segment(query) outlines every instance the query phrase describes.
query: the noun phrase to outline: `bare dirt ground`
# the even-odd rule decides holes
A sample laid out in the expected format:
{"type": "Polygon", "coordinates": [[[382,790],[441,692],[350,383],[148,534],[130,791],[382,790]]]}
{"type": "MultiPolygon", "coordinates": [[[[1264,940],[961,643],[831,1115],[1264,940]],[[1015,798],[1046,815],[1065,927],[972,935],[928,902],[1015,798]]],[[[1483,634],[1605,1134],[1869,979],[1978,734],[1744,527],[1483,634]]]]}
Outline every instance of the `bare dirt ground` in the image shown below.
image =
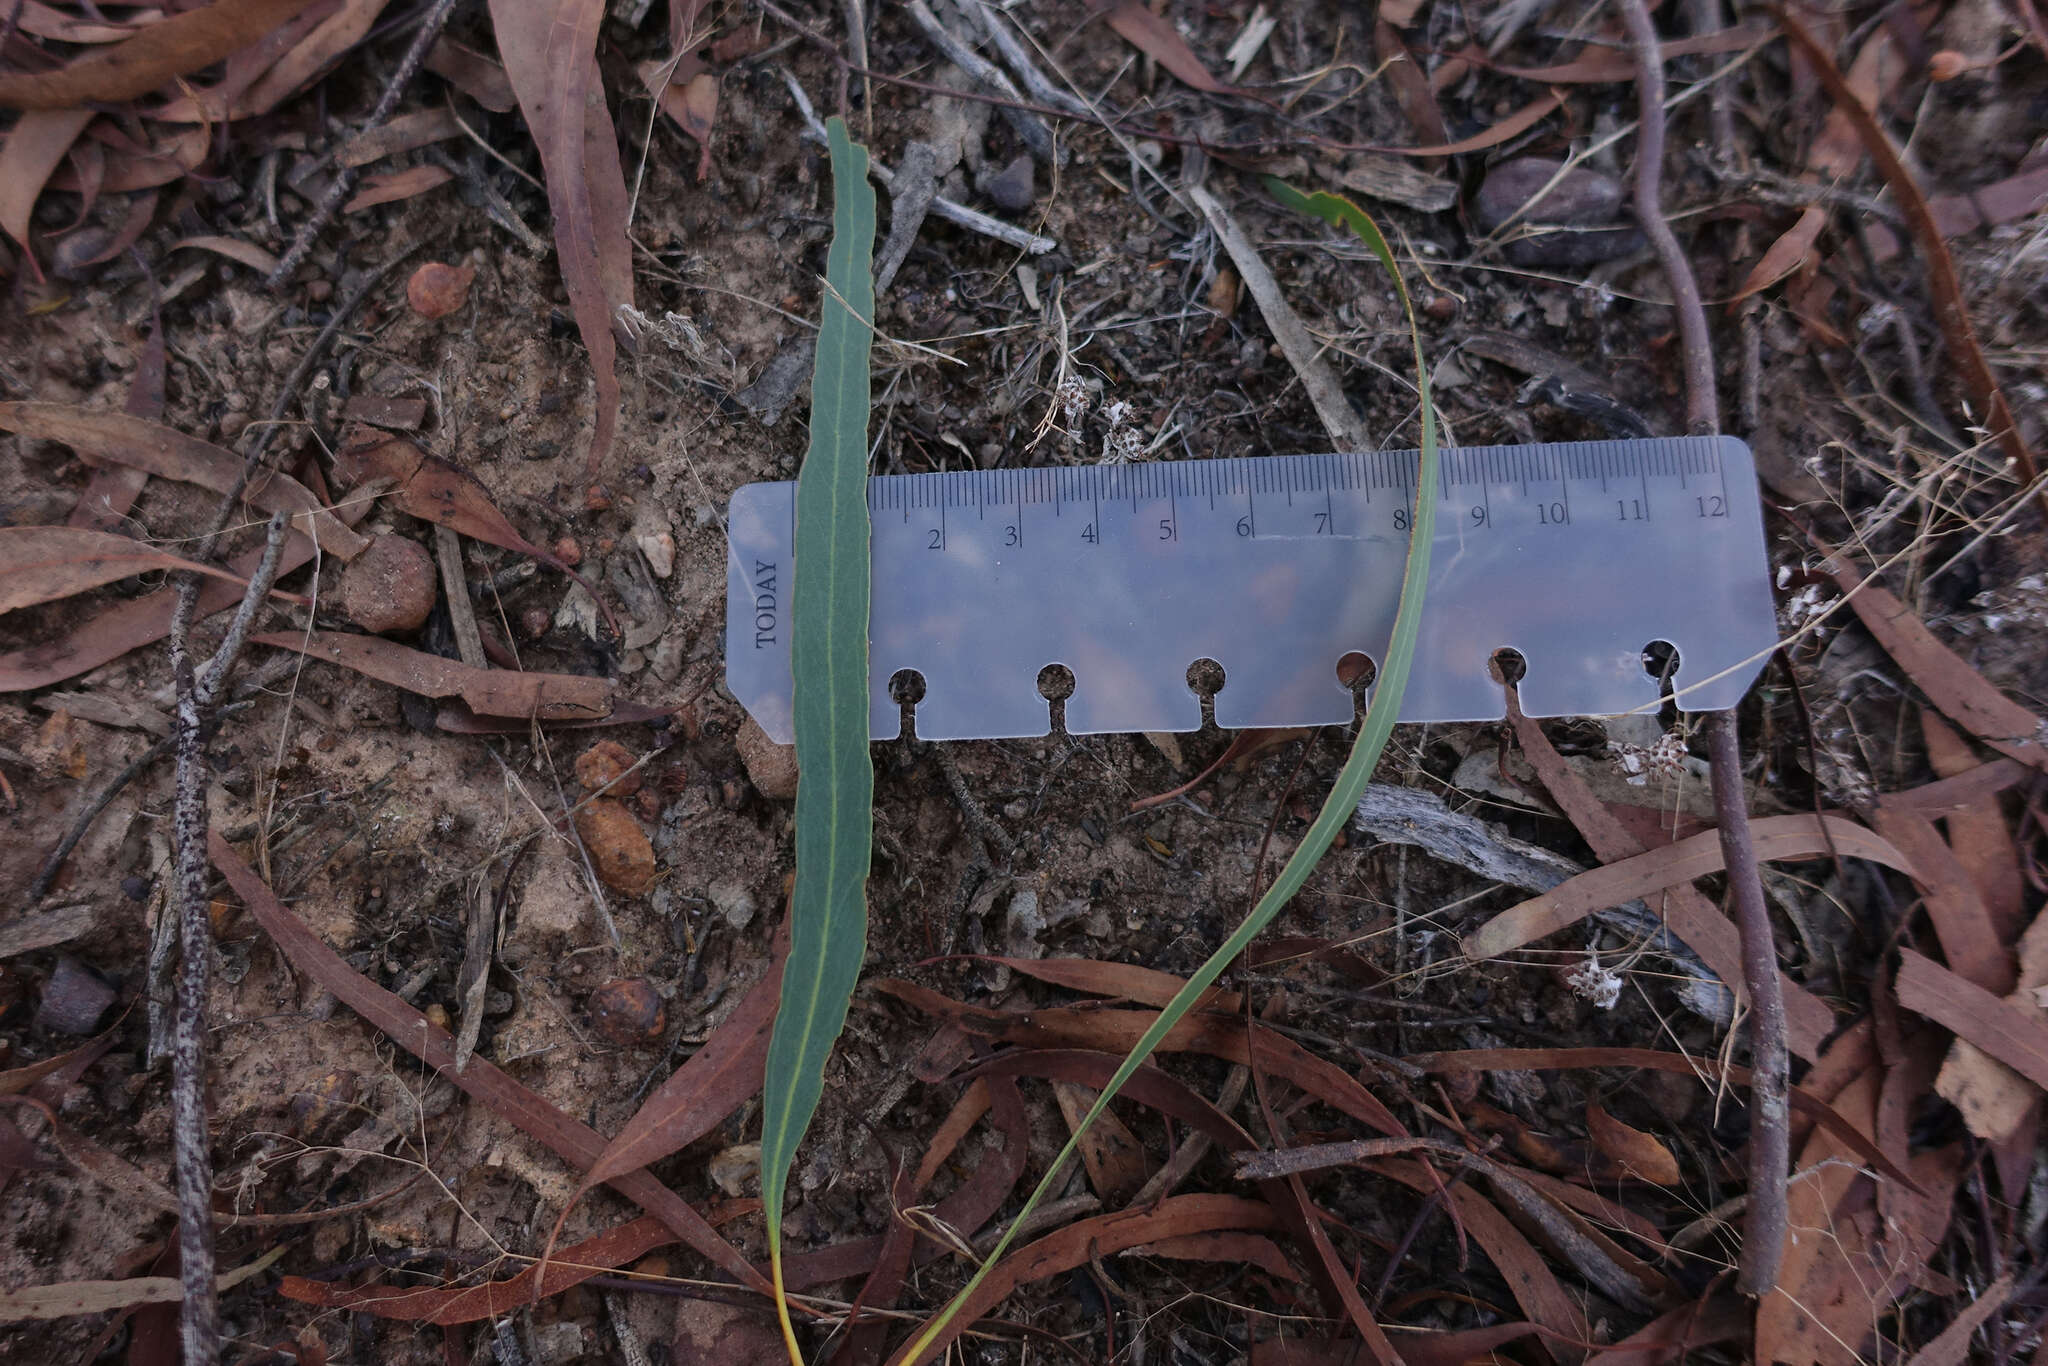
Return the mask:
{"type": "MultiPolygon", "coordinates": [[[[134,253],[37,282],[18,249],[0,308],[0,397],[120,410],[147,361],[154,306],[167,359],[160,421],[229,448],[264,420],[333,308],[371,283],[291,402],[271,459],[329,473],[354,400],[421,401],[411,439],[473,476],[531,543],[564,551],[622,630],[605,630],[576,587],[474,538],[463,543],[484,631],[524,668],[614,678],[658,725],[452,734],[418,697],[326,663],[272,671],[212,741],[207,798],[215,827],[293,912],[362,977],[440,1023],[481,1022],[474,1051],[560,1111],[607,1137],[738,1008],[767,970],[791,868],[793,810],[724,686],[725,502],[739,485],[794,476],[805,442],[804,383],[775,396],[771,366],[813,332],[831,214],[824,150],[806,138],[785,71],[828,113],[844,97],[856,136],[899,166],[912,139],[935,148],[938,191],[1056,240],[1038,256],[929,218],[883,297],[875,359],[875,473],[1088,462],[1132,431],[1144,460],[1325,450],[1330,444],[1295,372],[1184,187],[1204,182],[1235,214],[1325,349],[1368,430],[1384,447],[1416,443],[1415,390],[1392,282],[1351,239],[1284,213],[1254,173],[1346,191],[1388,225],[1420,310],[1446,430],[1462,445],[1678,432],[1684,385],[1669,286],[1653,255],[1624,230],[1595,259],[1502,247],[1476,216],[1504,162],[1577,153],[1626,186],[1636,90],[1627,78],[1558,86],[1563,104],[1507,137],[1486,135],[1552,86],[1506,69],[1622,53],[1607,6],[1424,4],[1405,43],[1437,84],[1438,134],[1416,127],[1369,11],[1282,1],[1237,81],[1249,94],[1206,94],[1075,3],[1014,12],[1063,86],[1126,116],[1059,122],[1063,164],[1032,160],[1001,110],[926,87],[976,90],[896,6],[875,6],[866,65],[913,83],[850,77],[782,16],[713,5],[717,104],[704,175],[699,144],[656,113],[633,64],[669,55],[660,19],[604,24],[600,60],[631,190],[634,303],[649,322],[622,358],[619,439],[602,476],[611,506],[586,507],[584,465],[599,399],[553,252],[534,253],[492,220],[482,186],[545,240],[549,218],[533,144],[518,113],[494,113],[423,74],[398,107],[456,108],[477,139],[439,144],[462,173],[451,184],[341,216],[284,286],[189,245],[229,235],[277,253],[309,206],[293,173],[323,162],[375,103],[410,32],[399,7],[307,93],[234,129],[203,174],[167,189],[134,253]],[[651,886],[593,877],[561,813],[581,797],[577,760],[600,739],[648,758],[619,803],[657,858],[651,886]],[[1434,210],[1387,198],[1389,158],[1359,149],[1476,140],[1475,151],[1399,163],[1447,197],[1434,210]],[[475,272],[462,307],[422,317],[406,279],[429,260],[475,272]],[[461,980],[471,919],[503,915],[481,992],[461,980]],[[659,998],[661,1019],[619,1024],[604,989],[637,978],[659,998]],[[1053,389],[1072,374],[1087,397],[1069,412],[1053,389]]],[[[1937,323],[1925,262],[1896,201],[1850,137],[1848,166],[1805,173],[1830,106],[1762,20],[1753,40],[1669,61],[1673,108],[1663,197],[1709,301],[1726,428],[1754,446],[1789,644],[1743,707],[1754,814],[1872,809],[1989,756],[1925,739],[1922,718],[1948,709],[1840,604],[1822,543],[1889,564],[1883,583],[1958,656],[2015,705],[2048,709],[2048,594],[2038,515],[1971,398],[1937,323]],[[1729,306],[1769,246],[1811,205],[1827,220],[1783,279],[1729,306]]],[[[1380,1323],[1437,1334],[1536,1321],[1512,1359],[1574,1361],[1687,1307],[1734,1304],[1725,1284],[1741,1230],[1743,1093],[1686,1076],[1613,1068],[1428,1074],[1410,1060],[1451,1049],[1653,1048],[1699,1059],[1746,1057],[1742,1030],[1681,1000],[1684,971],[1618,928],[1591,921],[1503,959],[1468,960],[1457,939],[1527,893],[1355,828],[1230,979],[1271,1036],[1382,1100],[1413,1132],[1509,1159],[1547,1182],[1523,1201],[1450,1159],[1459,1216],[1401,1180],[1409,1159],[1321,1171],[1300,1179],[1380,1323]],[[1623,989],[1606,1009],[1567,979],[1592,951],[1623,989]],[[1670,1180],[1644,1181],[1651,1149],[1674,1160],[1670,1180]]],[[[703,1287],[729,1278],[684,1246],[637,1255],[612,1276],[446,1329],[280,1292],[279,1278],[434,1289],[512,1274],[544,1244],[580,1175],[546,1145],[467,1095],[282,956],[239,897],[216,884],[210,1100],[220,1214],[319,1214],[289,1227],[222,1222],[222,1269],[281,1259],[222,1296],[231,1361],[766,1360],[781,1351],[756,1300],[703,1287]]],[[[1349,744],[1341,732],[1291,738],[1134,813],[1206,768],[1233,738],[1199,734],[877,746],[870,978],[1022,1017],[1092,999],[969,954],[1128,964],[1186,974],[1241,918],[1312,816],[1349,744]]],[[[0,962],[0,1062],[13,1070],[112,1037],[22,1108],[0,1156],[0,1288],[174,1274],[168,1067],[147,1057],[152,929],[171,911],[172,763],[152,762],[92,822],[47,896],[22,895],[106,784],[168,731],[173,683],[161,643],[0,701],[0,882],[10,917],[83,907],[74,931],[0,962]]],[[[1894,1280],[1846,1287],[1794,1259],[1823,1340],[1811,1327],[1774,1340],[1787,1360],[1894,1360],[1996,1285],[1979,1360],[2033,1350],[2045,1301],[2032,1117],[2002,1141],[1934,1092],[1949,1033],[1901,1007],[1892,971],[1901,948],[1955,951],[1922,901],[1972,889],[2014,945],[2039,905],[2037,781],[2024,778],[1946,829],[1959,883],[1918,884],[1874,864],[1821,857],[1768,873],[1785,971],[1825,1003],[1848,1041],[1798,1071],[1931,1193],[1910,1205],[1867,1161],[1817,1208],[1843,1266],[1909,1266],[1894,1280]]],[[[1028,1278],[962,1360],[1348,1361],[1311,1240],[1275,1224],[1209,1246],[1140,1247],[1028,1278]]],[[[870,984],[826,1075],[828,1096],[799,1159],[786,1234],[798,1251],[887,1233],[895,1197],[966,1092],[960,1074],[1006,1041],[870,984]]],[[[1843,67],[1882,38],[1880,112],[1930,198],[2045,174],[2039,7],[1854,7],[1826,32],[1843,67]],[[1954,80],[1929,79],[1933,54],[1962,54],[1954,80]]],[[[1404,727],[1377,778],[1586,866],[1603,860],[1545,792],[1507,725],[1404,727]]],[[[2047,218],[2017,213],[1947,239],[1991,371],[2037,449],[2048,395],[2047,218]]],[[[1631,784],[1624,745],[1648,746],[1686,720],[1545,723],[1561,758],[1649,843],[1712,824],[1697,757],[1631,784]]],[[[1373,1135],[1286,1070],[1194,1049],[1165,1068],[1269,1147],[1373,1135]]],[[[751,1261],[765,1257],[747,1146],[758,1134],[749,1100],[652,1168],[751,1261]]],[[[0,1360],[175,1360],[175,1305],[0,1326],[0,1360]]],[[[0,433],[0,525],[61,524],[93,469],[69,445],[0,433]]],[[[1026,1122],[999,1114],[943,1162],[920,1207],[961,1192],[1020,1138],[1032,1180],[1066,1134],[1054,1090],[1025,1082],[1026,1122]]],[[[157,574],[8,614],[0,644],[22,653],[60,644],[110,605],[168,591],[157,574]]],[[[173,551],[210,524],[217,495],[152,478],[122,525],[173,551]]],[[[1254,16],[1250,4],[1156,7],[1212,72],[1254,16]]],[[[1116,1105],[1141,1180],[1193,1131],[1134,1100],[1116,1105]]],[[[957,1254],[924,1262],[894,1302],[906,1312],[939,1306],[966,1276],[957,1254]]],[[[565,1247],[642,1211],[610,1189],[584,1196],[561,1229],[565,1247]]],[[[341,564],[286,575],[344,630],[341,564]]],[[[1091,1165],[1069,1219],[1122,1209],[1132,1192],[1091,1165]]],[[[380,503],[357,528],[433,549],[433,528],[380,503]]],[[[35,210],[45,263],[81,204],[56,189],[35,210]]],[[[1212,1152],[1177,1188],[1250,1195],[1212,1152]]],[[[1688,1341],[1739,1360],[1766,1328],[1741,1325],[1688,1341]]],[[[483,6],[457,6],[450,34],[495,51],[483,6]]],[[[842,12],[819,5],[795,16],[845,51],[842,12]]],[[[453,655],[445,603],[408,641],[453,655]]],[[[873,1259],[812,1289],[843,1310],[873,1259]]],[[[1001,1226],[1028,1185],[1010,1188],[961,1239],[1001,1226]]],[[[820,1327],[813,1352],[878,1351],[820,1327]]],[[[291,656],[253,645],[242,673],[291,656]]]]}

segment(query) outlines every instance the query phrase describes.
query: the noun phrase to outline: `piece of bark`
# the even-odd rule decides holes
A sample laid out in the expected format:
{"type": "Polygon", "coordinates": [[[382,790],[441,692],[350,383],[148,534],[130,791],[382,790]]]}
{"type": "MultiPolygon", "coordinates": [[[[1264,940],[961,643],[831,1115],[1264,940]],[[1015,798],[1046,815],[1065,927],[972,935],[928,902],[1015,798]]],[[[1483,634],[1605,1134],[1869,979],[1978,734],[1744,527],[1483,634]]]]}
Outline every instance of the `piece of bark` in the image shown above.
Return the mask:
{"type": "MultiPolygon", "coordinates": [[[[1945,1059],[1935,1082],[1935,1091],[1955,1106],[1972,1133],[1994,1142],[2007,1139],[2020,1129],[2042,1094],[2024,1078],[1971,1041],[1958,1038],[1945,1059]]],[[[2038,1013],[2036,990],[2048,986],[2048,915],[2037,919],[2020,941],[2017,989],[2005,998],[2008,1005],[2024,1012],[2038,1013]]]]}

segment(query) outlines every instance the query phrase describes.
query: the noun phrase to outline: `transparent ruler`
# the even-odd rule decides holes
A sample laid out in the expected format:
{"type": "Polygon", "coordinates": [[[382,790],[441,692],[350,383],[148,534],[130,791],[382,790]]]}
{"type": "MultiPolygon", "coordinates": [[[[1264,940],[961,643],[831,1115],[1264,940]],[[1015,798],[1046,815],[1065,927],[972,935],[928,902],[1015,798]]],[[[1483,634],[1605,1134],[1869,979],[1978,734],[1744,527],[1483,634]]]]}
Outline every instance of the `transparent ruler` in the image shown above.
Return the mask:
{"type": "MultiPolygon", "coordinates": [[[[1202,702],[1186,683],[1191,664],[1212,659],[1225,674],[1213,708],[1223,728],[1343,723],[1353,716],[1353,695],[1338,679],[1338,660],[1354,651],[1381,662],[1391,632],[1418,495],[1437,499],[1438,517],[1420,645],[1400,715],[1410,722],[1500,719],[1505,704],[1488,662],[1503,647],[1525,657],[1521,702],[1530,715],[1615,714],[1655,703],[1660,691],[1644,667],[1644,647],[1663,641],[1676,649],[1681,706],[1699,712],[1734,706],[1777,639],[1753,459],[1738,439],[1709,437],[1446,449],[1433,488],[1416,490],[1416,452],[1373,452],[877,477],[868,483],[872,526],[871,713],[874,738],[897,737],[901,718],[889,681],[903,669],[922,675],[915,730],[928,739],[1044,736],[1052,719],[1037,682],[1046,665],[1066,665],[1075,681],[1063,715],[1070,733],[1196,730],[1202,702]]],[[[729,510],[728,687],[774,740],[792,739],[789,610],[793,585],[794,484],[751,484],[734,493],[729,510]]]]}

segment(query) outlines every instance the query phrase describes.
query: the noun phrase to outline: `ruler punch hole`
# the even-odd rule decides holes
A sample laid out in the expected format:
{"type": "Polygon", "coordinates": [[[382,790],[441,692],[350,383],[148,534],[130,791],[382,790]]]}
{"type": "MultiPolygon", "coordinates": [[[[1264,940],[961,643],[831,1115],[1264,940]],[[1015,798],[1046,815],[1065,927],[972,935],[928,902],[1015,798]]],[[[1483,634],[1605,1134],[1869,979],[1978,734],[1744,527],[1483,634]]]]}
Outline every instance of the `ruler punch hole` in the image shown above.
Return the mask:
{"type": "Polygon", "coordinates": [[[1334,668],[1335,677],[1339,686],[1350,692],[1353,698],[1354,722],[1362,721],[1370,702],[1370,690],[1377,677],[1377,663],[1371,656],[1360,650],[1351,650],[1339,657],[1334,668]]]}
{"type": "Polygon", "coordinates": [[[1659,639],[1646,643],[1641,652],[1642,667],[1646,675],[1655,682],[1657,693],[1657,716],[1668,730],[1677,722],[1679,709],[1675,698],[1676,678],[1682,663],[1679,650],[1670,641],[1659,639]]]}
{"type": "Polygon", "coordinates": [[[903,668],[894,672],[888,680],[888,696],[899,706],[902,738],[916,739],[915,707],[926,695],[926,681],[922,673],[915,669],[903,668]]]}
{"type": "Polygon", "coordinates": [[[1036,682],[1037,693],[1048,703],[1049,735],[1062,739],[1068,735],[1066,720],[1066,702],[1074,694],[1076,683],[1074,672],[1065,664],[1051,663],[1040,669],[1036,682]]]}
{"type": "Polygon", "coordinates": [[[1204,656],[1190,663],[1185,672],[1185,682],[1190,692],[1201,700],[1201,729],[1205,731],[1216,729],[1215,700],[1227,683],[1227,673],[1217,660],[1204,656]]]}

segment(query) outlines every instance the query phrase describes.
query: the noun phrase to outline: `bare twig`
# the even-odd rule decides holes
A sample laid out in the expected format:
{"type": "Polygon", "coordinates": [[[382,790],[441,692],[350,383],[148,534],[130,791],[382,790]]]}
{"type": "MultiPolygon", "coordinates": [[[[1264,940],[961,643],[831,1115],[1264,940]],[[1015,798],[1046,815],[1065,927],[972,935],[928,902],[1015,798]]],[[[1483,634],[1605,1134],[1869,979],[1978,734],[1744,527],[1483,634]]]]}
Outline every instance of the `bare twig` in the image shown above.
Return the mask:
{"type": "MultiPolygon", "coordinates": [[[[1746,1293],[1763,1297],[1775,1290],[1787,1232],[1787,1176],[1790,1150],[1786,1016],[1773,933],[1749,826],[1736,715],[1732,709],[1706,716],[1717,824],[1740,938],[1743,976],[1751,1001],[1752,1092],[1748,1211],[1737,1287],[1746,1293]]],[[[1661,166],[1665,150],[1662,59],[1655,27],[1643,0],[1618,0],[1635,59],[1640,119],[1633,195],[1639,224],[1656,250],[1672,291],[1683,353],[1688,428],[1696,435],[1719,432],[1719,411],[1713,358],[1698,286],[1688,260],[1660,207],[1661,166]]]]}
{"type": "Polygon", "coordinates": [[[1286,299],[1273,275],[1229,212],[1204,186],[1191,186],[1185,191],[1207,219],[1228,252],[1241,278],[1256,300],[1272,334],[1301,381],[1336,450],[1365,451],[1375,447],[1328,361],[1286,299]]]}
{"type": "MultiPolygon", "coordinates": [[[[1034,255],[1042,255],[1058,247],[1057,240],[1032,233],[941,196],[935,196],[930,203],[930,212],[955,224],[1034,255]]],[[[818,142],[825,141],[825,130],[808,96],[792,74],[785,70],[781,73],[807,126],[809,137],[818,142]]],[[[870,158],[870,175],[893,195],[897,176],[877,158],[870,158]]],[[[960,92],[944,91],[950,95],[960,92]]]]}
{"type": "Polygon", "coordinates": [[[1619,8],[1636,59],[1639,123],[1634,179],[1634,205],[1639,224],[1655,250],[1670,285],[1681,340],[1686,380],[1686,411],[1688,427],[1693,434],[1708,434],[1719,430],[1713,358],[1698,284],[1682,247],[1661,210],[1661,171],[1665,148],[1664,82],[1659,37],[1643,0],[1620,0],[1619,8]]]}
{"type": "Polygon", "coordinates": [[[438,523],[435,527],[435,550],[443,585],[443,595],[459,654],[463,662],[473,668],[485,668],[487,663],[473,604],[470,599],[464,574],[460,537],[453,529],[438,523]]]}
{"type": "MultiPolygon", "coordinates": [[[[373,111],[357,131],[367,132],[380,126],[390,117],[446,24],[458,0],[436,0],[423,16],[411,46],[406,51],[373,111]]],[[[334,179],[308,218],[301,223],[292,242],[266,279],[266,286],[278,289],[305,259],[317,237],[355,187],[359,169],[338,164],[334,179]]]]}
{"type": "Polygon", "coordinates": [[[1057,146],[1050,127],[1037,115],[1021,106],[1022,94],[1006,73],[952,34],[922,0],[909,0],[904,9],[928,40],[950,61],[970,77],[1014,102],[997,107],[1037,160],[1049,165],[1058,163],[1057,146]]]}
{"type": "Polygon", "coordinates": [[[1766,1296],[1775,1289],[1787,1232],[1787,1176],[1790,1148],[1785,1009],[1778,981],[1775,942],[1748,827],[1735,713],[1731,710],[1709,714],[1706,721],[1717,820],[1742,947],[1744,972],[1751,999],[1752,1079],[1749,1198],[1738,1287],[1747,1294],[1766,1296]]]}
{"type": "Polygon", "coordinates": [[[183,1362],[205,1366],[218,1361],[220,1343],[212,1205],[213,1168],[205,1109],[206,1032],[205,1015],[213,946],[207,895],[207,825],[205,751],[211,730],[215,699],[254,616],[275,580],[290,521],[281,510],[270,519],[266,549],[220,651],[202,668],[195,669],[189,649],[189,635],[197,593],[197,574],[182,575],[170,636],[170,658],[177,689],[176,726],[175,868],[172,900],[178,919],[181,966],[172,1047],[172,1111],[181,1280],[180,1333],[183,1362]]]}

